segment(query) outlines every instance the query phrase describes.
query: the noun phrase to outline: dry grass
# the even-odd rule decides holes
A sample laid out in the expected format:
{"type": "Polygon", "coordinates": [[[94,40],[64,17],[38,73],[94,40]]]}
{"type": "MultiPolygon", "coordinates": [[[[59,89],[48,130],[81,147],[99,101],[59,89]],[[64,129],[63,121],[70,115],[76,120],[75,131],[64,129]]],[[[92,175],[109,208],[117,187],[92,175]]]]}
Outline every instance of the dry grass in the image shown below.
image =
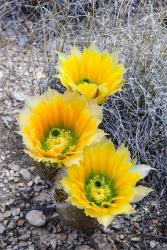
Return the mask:
{"type": "Polygon", "coordinates": [[[43,53],[43,58],[45,62],[45,72],[47,72],[47,76],[44,82],[39,82],[39,88],[42,92],[49,85],[62,91],[60,83],[55,79],[56,51],[69,51],[70,46],[74,44],[82,48],[94,40],[100,48],[107,48],[110,52],[118,48],[120,52],[120,61],[124,63],[127,70],[125,76],[126,84],[122,91],[109,98],[104,107],[104,117],[102,126],[113,140],[115,144],[126,143],[130,149],[133,156],[138,158],[140,162],[149,164],[159,170],[150,175],[146,182],[156,190],[155,195],[160,208],[165,200],[167,140],[166,141],[167,127],[167,23],[167,5],[166,1],[125,0],[101,1],[79,1],[75,0],[67,1],[48,1],[32,0],[22,1],[13,0],[9,1],[3,1],[0,11],[1,21],[1,27],[6,30],[12,23],[12,27],[17,33],[19,28],[28,38],[30,46],[36,46],[40,47],[43,53]]]}
{"type": "Polygon", "coordinates": [[[82,48],[94,40],[100,48],[107,48],[110,52],[119,48],[120,54],[120,60],[124,63],[127,70],[125,76],[126,83],[123,91],[109,98],[104,107],[104,117],[102,126],[114,141],[116,145],[125,142],[131,150],[132,154],[142,162],[147,163],[159,169],[162,173],[162,179],[165,173],[166,153],[166,143],[167,113],[166,109],[167,97],[166,85],[167,73],[167,27],[166,22],[167,18],[167,14],[165,1],[139,1],[135,0],[101,1],[78,1],[74,0],[68,1],[21,0],[23,1],[12,0],[10,1],[2,1],[1,10],[1,27],[6,28],[12,23],[12,27],[17,33],[19,29],[28,36],[29,44],[40,46],[43,51],[47,76],[44,83],[40,85],[40,89],[46,89],[48,85],[63,90],[55,78],[56,50],[61,51],[68,51],[70,46],[74,44],[82,48]]]}

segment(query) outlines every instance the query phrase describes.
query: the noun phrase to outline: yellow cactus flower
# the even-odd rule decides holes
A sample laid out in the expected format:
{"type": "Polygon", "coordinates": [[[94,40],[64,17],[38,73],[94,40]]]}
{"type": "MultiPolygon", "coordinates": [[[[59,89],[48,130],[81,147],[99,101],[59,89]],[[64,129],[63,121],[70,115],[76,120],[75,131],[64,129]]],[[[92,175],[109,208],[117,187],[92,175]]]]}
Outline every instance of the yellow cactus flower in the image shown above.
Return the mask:
{"type": "Polygon", "coordinates": [[[87,101],[86,98],[76,93],[71,93],[67,92],[63,95],[54,90],[49,90],[41,96],[35,97],[29,97],[26,102],[24,109],[20,113],[19,117],[20,133],[22,135],[24,143],[27,149],[26,152],[33,158],[38,161],[41,161],[53,163],[62,163],[67,166],[76,160],[80,158],[84,147],[100,140],[104,137],[104,132],[97,128],[102,118],[102,109],[94,102],[87,101]]]}
{"type": "Polygon", "coordinates": [[[79,208],[84,210],[87,216],[89,216],[97,218],[98,222],[106,227],[110,224],[114,217],[119,214],[130,214],[136,212],[130,203],[132,203],[140,200],[149,193],[152,189],[142,186],[135,186],[138,181],[146,176],[151,168],[146,165],[133,166],[133,162],[130,158],[130,154],[127,148],[122,145],[116,150],[111,142],[107,141],[104,141],[88,147],[84,150],[82,162],[78,165],[73,165],[67,169],[67,174],[61,181],[65,191],[69,194],[68,201],[79,208]]]}
{"type": "Polygon", "coordinates": [[[122,64],[118,64],[118,56],[116,52],[111,55],[107,51],[100,52],[93,42],[88,48],[84,48],[82,53],[75,47],[71,48],[71,54],[67,56],[66,54],[59,54],[58,73],[59,71],[58,77],[61,81],[63,85],[72,91],[77,90],[81,94],[85,95],[87,99],[93,99],[95,98],[98,104],[102,104],[105,100],[107,96],[114,94],[116,91],[120,90],[123,84],[123,79],[124,67],[122,64]]]}

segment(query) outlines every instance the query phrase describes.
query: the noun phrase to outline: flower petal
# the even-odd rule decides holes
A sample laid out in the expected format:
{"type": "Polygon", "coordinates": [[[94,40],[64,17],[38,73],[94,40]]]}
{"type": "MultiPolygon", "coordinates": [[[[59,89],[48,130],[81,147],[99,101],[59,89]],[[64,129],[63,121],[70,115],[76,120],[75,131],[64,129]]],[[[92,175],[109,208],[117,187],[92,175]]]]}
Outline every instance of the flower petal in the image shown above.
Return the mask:
{"type": "Polygon", "coordinates": [[[109,224],[111,223],[114,218],[114,216],[108,215],[110,216],[97,217],[98,222],[103,225],[105,229],[106,229],[109,224]]]}
{"type": "Polygon", "coordinates": [[[95,84],[79,84],[78,86],[78,90],[79,90],[81,94],[85,95],[87,99],[91,99],[95,97],[97,92],[97,85],[95,84]]]}
{"type": "Polygon", "coordinates": [[[155,169],[153,168],[148,165],[140,164],[142,165],[137,165],[131,168],[131,172],[135,172],[139,174],[141,177],[142,178],[146,177],[151,169],[155,169]]]}
{"type": "Polygon", "coordinates": [[[139,186],[134,187],[134,196],[132,202],[137,202],[141,200],[151,192],[154,190],[152,189],[141,185],[139,186]]]}

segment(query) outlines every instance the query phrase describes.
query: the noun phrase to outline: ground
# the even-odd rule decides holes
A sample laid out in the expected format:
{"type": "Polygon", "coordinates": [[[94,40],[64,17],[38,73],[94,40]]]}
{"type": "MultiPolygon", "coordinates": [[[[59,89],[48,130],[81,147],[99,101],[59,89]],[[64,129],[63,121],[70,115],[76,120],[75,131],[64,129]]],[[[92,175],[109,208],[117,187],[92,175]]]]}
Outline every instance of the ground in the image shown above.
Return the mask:
{"type": "Polygon", "coordinates": [[[167,249],[167,241],[165,197],[166,193],[166,146],[165,142],[166,120],[166,85],[167,67],[166,44],[167,40],[166,17],[162,5],[142,5],[144,1],[128,1],[123,7],[118,0],[118,6],[110,1],[104,1],[105,3],[98,6],[83,6],[75,4],[75,9],[69,4],[67,13],[67,8],[61,6],[55,19],[51,15],[55,14],[50,7],[41,5],[43,12],[42,17],[37,15],[38,8],[32,18],[29,19],[30,14],[21,9],[25,17],[13,9],[13,15],[6,16],[10,7],[4,3],[1,17],[0,50],[0,166],[0,249],[4,250],[25,249],[31,250],[60,249],[75,250],[104,249],[155,249],[160,250],[167,249]],[[137,157],[140,162],[149,164],[156,169],[148,177],[144,179],[142,183],[153,188],[154,192],[135,206],[139,213],[132,216],[118,216],[107,230],[100,227],[93,232],[85,233],[70,229],[60,221],[50,190],[52,184],[39,177],[35,170],[33,161],[23,152],[24,148],[21,137],[17,133],[18,129],[17,114],[24,104],[25,95],[39,94],[50,86],[59,90],[63,90],[55,78],[55,65],[57,60],[56,51],[67,51],[71,45],[75,44],[82,47],[94,39],[101,48],[109,48],[113,46],[120,49],[121,59],[127,68],[125,89],[108,100],[104,108],[104,116],[102,126],[116,145],[122,142],[126,143],[130,149],[133,156],[137,157]],[[36,225],[31,225],[35,222],[28,219],[27,214],[32,210],[41,211],[40,216],[37,211],[35,215],[36,225]],[[114,16],[112,25],[108,18],[114,16]],[[41,22],[33,19],[35,15],[41,22]]]}

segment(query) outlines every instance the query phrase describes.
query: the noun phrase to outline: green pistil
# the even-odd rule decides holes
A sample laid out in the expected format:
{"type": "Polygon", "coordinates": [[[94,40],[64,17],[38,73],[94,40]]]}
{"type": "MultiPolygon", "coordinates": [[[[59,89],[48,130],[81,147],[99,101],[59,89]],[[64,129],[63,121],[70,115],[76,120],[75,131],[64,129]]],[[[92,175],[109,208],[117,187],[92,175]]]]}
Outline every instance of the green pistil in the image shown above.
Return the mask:
{"type": "Polygon", "coordinates": [[[63,154],[67,152],[70,148],[71,147],[76,144],[77,140],[76,136],[73,131],[69,130],[71,129],[58,128],[54,128],[50,130],[41,142],[41,144],[44,150],[49,150],[55,147],[57,147],[61,149],[61,153],[63,154]]]}
{"type": "Polygon", "coordinates": [[[89,79],[85,78],[81,80],[80,83],[81,84],[90,84],[92,81],[89,79]]]}
{"type": "Polygon", "coordinates": [[[106,175],[102,174],[92,174],[86,179],[84,187],[85,191],[85,193],[89,201],[94,203],[98,206],[104,206],[102,207],[108,208],[110,205],[112,198],[116,196],[117,195],[115,187],[113,180],[109,179],[106,175]]]}

